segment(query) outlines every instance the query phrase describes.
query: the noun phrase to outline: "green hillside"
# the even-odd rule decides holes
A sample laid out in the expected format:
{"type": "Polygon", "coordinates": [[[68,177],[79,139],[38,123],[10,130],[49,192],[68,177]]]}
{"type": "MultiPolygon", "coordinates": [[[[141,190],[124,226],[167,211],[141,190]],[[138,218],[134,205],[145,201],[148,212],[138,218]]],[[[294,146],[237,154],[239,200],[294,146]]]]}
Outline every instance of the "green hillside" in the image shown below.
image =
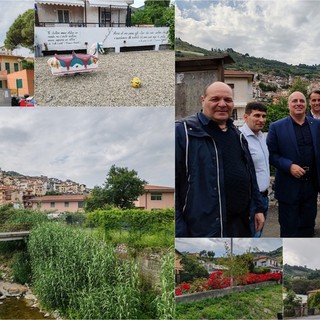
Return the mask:
{"type": "Polygon", "coordinates": [[[218,49],[214,48],[211,50],[207,50],[193,45],[181,40],[180,38],[176,38],[176,42],[175,46],[176,50],[176,57],[194,57],[200,54],[207,56],[215,56],[227,53],[232,57],[235,63],[226,65],[226,69],[233,69],[245,71],[248,71],[265,74],[270,74],[281,77],[298,76],[304,76],[309,79],[320,78],[320,65],[309,66],[304,64],[295,65],[291,65],[283,62],[250,56],[250,53],[238,53],[231,48],[223,49],[218,49]]]}
{"type": "Polygon", "coordinates": [[[308,268],[305,266],[293,266],[286,264],[284,266],[284,273],[286,278],[308,278],[311,274],[315,272],[313,269],[308,268]]]}

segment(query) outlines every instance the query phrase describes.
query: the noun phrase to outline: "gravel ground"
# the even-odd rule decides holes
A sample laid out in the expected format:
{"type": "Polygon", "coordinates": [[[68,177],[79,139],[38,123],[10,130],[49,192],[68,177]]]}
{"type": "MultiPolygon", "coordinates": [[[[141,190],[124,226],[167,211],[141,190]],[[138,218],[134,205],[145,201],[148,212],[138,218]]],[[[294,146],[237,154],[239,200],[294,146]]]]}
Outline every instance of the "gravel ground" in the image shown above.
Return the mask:
{"type": "Polygon", "coordinates": [[[168,50],[162,51],[148,51],[117,53],[110,53],[106,55],[99,55],[99,64],[97,72],[82,73],[75,75],[53,76],[47,61],[50,57],[46,57],[36,58],[35,65],[35,97],[38,106],[140,106],[174,106],[175,78],[174,74],[175,62],[175,58],[174,51],[168,50]],[[133,77],[139,77],[142,83],[141,88],[132,88],[130,82],[133,77]]]}

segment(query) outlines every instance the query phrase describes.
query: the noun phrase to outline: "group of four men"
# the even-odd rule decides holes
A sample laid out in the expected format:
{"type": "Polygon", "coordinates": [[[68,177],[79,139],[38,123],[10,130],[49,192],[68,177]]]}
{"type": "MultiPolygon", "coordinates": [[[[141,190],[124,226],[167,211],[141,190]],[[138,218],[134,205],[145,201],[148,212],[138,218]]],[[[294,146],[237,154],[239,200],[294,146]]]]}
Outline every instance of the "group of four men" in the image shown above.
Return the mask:
{"type": "Polygon", "coordinates": [[[267,108],[262,104],[257,102],[247,103],[244,117],[245,125],[238,130],[231,119],[234,106],[233,91],[227,84],[217,81],[207,86],[201,98],[202,108],[201,112],[176,122],[176,237],[260,237],[265,221],[268,209],[268,191],[270,180],[269,161],[277,170],[275,180],[275,195],[279,205],[280,237],[312,237],[314,233],[315,221],[317,213],[317,198],[320,187],[320,119],[320,91],[316,90],[309,95],[311,109],[306,116],[306,97],[300,92],[293,92],[288,99],[289,116],[271,124],[266,141],[261,130],[265,126],[267,108]]]}

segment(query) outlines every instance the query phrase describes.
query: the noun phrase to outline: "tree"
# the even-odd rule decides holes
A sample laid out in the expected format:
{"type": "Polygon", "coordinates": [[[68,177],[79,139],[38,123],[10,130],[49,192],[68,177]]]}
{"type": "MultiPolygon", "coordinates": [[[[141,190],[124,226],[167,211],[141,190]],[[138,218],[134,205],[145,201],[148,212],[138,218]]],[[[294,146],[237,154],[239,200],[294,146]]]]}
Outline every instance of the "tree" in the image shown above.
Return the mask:
{"type": "Polygon", "coordinates": [[[128,170],[128,168],[123,168],[112,165],[107,176],[105,184],[106,193],[108,198],[110,202],[121,209],[130,208],[134,208],[134,201],[136,201],[140,195],[144,194],[144,186],[147,182],[143,180],[138,177],[138,173],[134,170],[128,170]]]}
{"type": "Polygon", "coordinates": [[[86,198],[86,211],[92,211],[98,209],[102,209],[107,207],[114,206],[123,209],[134,208],[134,201],[136,201],[140,195],[144,194],[144,186],[147,182],[143,180],[138,177],[138,173],[134,170],[128,170],[128,168],[117,167],[114,165],[112,165],[107,175],[105,183],[103,187],[96,186],[93,190],[91,197],[86,198]]]}
{"type": "Polygon", "coordinates": [[[4,44],[6,48],[12,50],[16,48],[20,45],[33,51],[34,47],[34,9],[30,9],[21,15],[19,15],[10,27],[6,34],[6,38],[4,44]]]}
{"type": "MultiPolygon", "coordinates": [[[[232,282],[233,278],[235,281],[248,273],[250,268],[253,261],[253,256],[249,251],[241,255],[235,256],[232,251],[232,242],[231,243],[231,247],[226,241],[225,246],[226,252],[226,256],[224,260],[224,264],[229,268],[223,272],[224,274],[225,275],[231,278],[231,284],[233,281],[232,282]]],[[[233,284],[237,285],[237,282],[233,284]]]]}
{"type": "Polygon", "coordinates": [[[206,257],[207,255],[207,251],[205,250],[203,250],[199,252],[199,256],[202,257],[206,257]]]}
{"type": "Polygon", "coordinates": [[[287,116],[288,116],[289,112],[288,107],[288,103],[286,98],[281,98],[277,103],[273,104],[268,104],[267,107],[267,118],[265,126],[263,129],[264,132],[268,132],[270,124],[275,121],[283,118],[287,116]]]}
{"type": "Polygon", "coordinates": [[[308,303],[308,308],[320,308],[320,292],[316,292],[316,293],[312,295],[312,296],[308,298],[307,305],[308,303]]]}
{"type": "Polygon", "coordinates": [[[181,263],[183,267],[183,273],[181,279],[185,282],[190,282],[197,278],[206,278],[209,276],[208,272],[204,266],[200,264],[197,258],[196,257],[185,254],[184,254],[181,260],[181,263]]]}
{"type": "Polygon", "coordinates": [[[297,297],[294,291],[290,290],[290,292],[289,290],[286,297],[283,301],[284,309],[284,315],[289,317],[290,316],[294,316],[295,312],[294,313],[294,308],[300,306],[301,304],[301,298],[297,297]]]}
{"type": "Polygon", "coordinates": [[[85,207],[86,211],[91,212],[95,210],[102,209],[109,209],[113,206],[109,204],[108,205],[108,201],[106,191],[103,187],[97,186],[95,186],[92,191],[90,196],[86,197],[84,201],[85,203],[85,207]]]}
{"type": "Polygon", "coordinates": [[[289,91],[290,94],[296,91],[300,91],[301,92],[307,97],[308,93],[308,89],[307,91],[308,85],[308,81],[304,81],[299,77],[295,79],[290,88],[289,91]]]}

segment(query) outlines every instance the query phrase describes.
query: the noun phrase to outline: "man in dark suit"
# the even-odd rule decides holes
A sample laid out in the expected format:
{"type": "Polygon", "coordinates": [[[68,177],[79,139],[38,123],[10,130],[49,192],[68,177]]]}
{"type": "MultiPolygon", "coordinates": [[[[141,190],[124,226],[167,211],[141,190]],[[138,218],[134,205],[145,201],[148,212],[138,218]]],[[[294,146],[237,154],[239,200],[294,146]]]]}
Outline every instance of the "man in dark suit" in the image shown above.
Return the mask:
{"type": "Polygon", "coordinates": [[[317,213],[317,198],[320,187],[320,121],[306,115],[306,98],[302,93],[297,91],[291,94],[288,100],[289,116],[270,124],[267,140],[270,156],[270,162],[277,170],[275,181],[275,196],[279,204],[280,237],[312,237],[314,233],[315,220],[317,213]]]}
{"type": "Polygon", "coordinates": [[[320,119],[320,90],[314,90],[308,95],[310,105],[310,109],[307,113],[307,115],[312,117],[316,119],[320,119]]]}

